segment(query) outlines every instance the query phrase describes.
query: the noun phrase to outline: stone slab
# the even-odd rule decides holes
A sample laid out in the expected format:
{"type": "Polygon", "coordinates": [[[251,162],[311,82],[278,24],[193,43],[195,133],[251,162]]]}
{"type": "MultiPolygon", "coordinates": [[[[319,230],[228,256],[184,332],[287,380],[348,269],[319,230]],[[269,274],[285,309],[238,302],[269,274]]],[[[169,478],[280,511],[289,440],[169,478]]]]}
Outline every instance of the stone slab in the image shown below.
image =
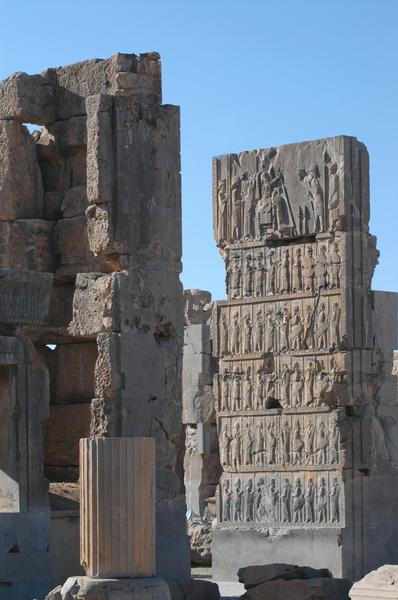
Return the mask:
{"type": "Polygon", "coordinates": [[[167,600],[171,600],[169,589],[165,581],[156,577],[140,578],[128,579],[130,578],[118,579],[95,579],[88,577],[70,577],[61,588],[61,600],[167,600]]]}
{"type": "Polygon", "coordinates": [[[398,565],[384,565],[369,573],[363,578],[352,586],[349,596],[350,596],[351,600],[382,600],[387,599],[394,600],[398,600],[398,565]]]}

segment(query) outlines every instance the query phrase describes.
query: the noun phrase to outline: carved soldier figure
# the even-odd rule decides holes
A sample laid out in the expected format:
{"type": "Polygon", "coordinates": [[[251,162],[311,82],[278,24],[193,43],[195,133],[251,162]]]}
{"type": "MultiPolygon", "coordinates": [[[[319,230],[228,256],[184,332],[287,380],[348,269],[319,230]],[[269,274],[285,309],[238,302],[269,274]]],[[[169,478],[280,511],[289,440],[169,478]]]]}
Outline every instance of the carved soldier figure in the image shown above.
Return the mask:
{"type": "Polygon", "coordinates": [[[339,346],[341,341],[340,334],[340,322],[341,310],[338,303],[334,303],[330,320],[330,346],[337,349],[339,346]]]}
{"type": "Polygon", "coordinates": [[[266,314],[265,335],[265,351],[268,352],[275,350],[275,320],[271,310],[268,310],[266,314]]]}
{"type": "Polygon", "coordinates": [[[257,520],[260,521],[264,520],[267,513],[266,510],[266,498],[265,483],[264,478],[260,477],[257,483],[257,503],[256,512],[257,520]]]}
{"type": "Polygon", "coordinates": [[[268,401],[274,399],[276,396],[276,392],[275,385],[277,380],[277,376],[276,373],[271,373],[266,379],[266,400],[268,401]]]}
{"type": "Polygon", "coordinates": [[[337,477],[334,477],[331,485],[330,494],[329,492],[330,500],[330,519],[332,523],[340,521],[340,504],[339,500],[340,492],[340,488],[339,483],[337,477]]]}
{"type": "Polygon", "coordinates": [[[252,183],[252,178],[248,179],[243,179],[241,184],[242,194],[243,216],[243,234],[245,238],[252,238],[254,235],[254,227],[255,205],[255,188],[252,183]]]}
{"type": "Polygon", "coordinates": [[[264,376],[262,370],[259,368],[256,375],[256,384],[255,405],[255,409],[259,409],[263,408],[264,404],[264,376]]]}
{"type": "Polygon", "coordinates": [[[300,173],[300,178],[307,190],[308,199],[309,199],[313,206],[313,225],[314,223],[313,233],[324,232],[324,196],[319,173],[318,166],[314,163],[312,163],[308,175],[303,169],[300,173]]]}
{"type": "Polygon", "coordinates": [[[243,455],[243,465],[252,465],[253,443],[253,439],[251,433],[250,427],[248,422],[243,431],[242,437],[243,455]]]}
{"type": "Polygon", "coordinates": [[[266,441],[267,445],[267,461],[269,465],[276,464],[276,452],[277,440],[275,434],[275,423],[271,420],[268,425],[267,430],[267,437],[266,441]]]}
{"type": "Polygon", "coordinates": [[[317,465],[323,465],[327,464],[327,456],[328,442],[326,433],[325,429],[325,425],[323,421],[320,421],[317,432],[316,441],[317,465]]]}
{"type": "Polygon", "coordinates": [[[293,509],[294,521],[295,523],[302,522],[303,518],[302,512],[304,503],[303,498],[303,492],[300,478],[296,477],[295,479],[292,496],[293,500],[293,509]]]}
{"type": "Polygon", "coordinates": [[[246,313],[244,317],[244,352],[249,353],[252,351],[252,330],[253,324],[250,318],[250,314],[246,313]]]}
{"type": "Polygon", "coordinates": [[[246,522],[254,521],[254,500],[255,492],[253,483],[253,479],[249,479],[245,486],[245,518],[246,522]]]}
{"type": "Polygon", "coordinates": [[[231,409],[233,412],[240,410],[241,392],[241,375],[236,367],[232,380],[232,400],[231,409]]]}
{"type": "Polygon", "coordinates": [[[217,195],[218,203],[218,239],[219,243],[227,241],[228,237],[228,198],[226,192],[226,181],[227,180],[223,179],[219,182],[217,195]]]}
{"type": "Polygon", "coordinates": [[[328,345],[328,320],[326,316],[325,304],[321,303],[318,313],[317,318],[317,330],[316,328],[318,349],[327,349],[328,345]]]}
{"type": "Polygon", "coordinates": [[[221,411],[224,411],[229,410],[230,404],[230,375],[227,370],[225,368],[222,377],[222,383],[221,406],[221,411]]]}
{"type": "Polygon", "coordinates": [[[304,378],[304,406],[310,406],[313,402],[314,397],[313,392],[315,372],[312,361],[311,363],[310,361],[305,371],[304,378]]]}
{"type": "Polygon", "coordinates": [[[288,423],[286,419],[282,422],[281,434],[282,458],[283,464],[289,464],[291,456],[290,455],[291,451],[290,442],[290,428],[288,423]]]}
{"type": "Polygon", "coordinates": [[[309,246],[305,255],[303,259],[303,263],[304,285],[305,291],[309,291],[313,293],[314,291],[314,269],[313,250],[311,246],[309,246]]]}
{"type": "Polygon", "coordinates": [[[263,260],[263,254],[264,253],[260,252],[257,258],[257,267],[255,271],[255,281],[254,285],[255,295],[258,297],[263,297],[265,294],[265,268],[263,260]]]}
{"type": "Polygon", "coordinates": [[[224,424],[222,429],[220,439],[221,437],[221,462],[223,466],[227,466],[231,464],[230,457],[230,446],[232,439],[227,424],[224,424]]]}
{"type": "Polygon", "coordinates": [[[305,507],[306,521],[307,523],[314,522],[315,518],[314,506],[315,494],[315,488],[312,479],[309,479],[306,490],[304,495],[305,507]]]}
{"type": "Polygon", "coordinates": [[[232,298],[241,297],[241,279],[242,281],[241,268],[239,262],[239,257],[235,257],[235,260],[232,264],[232,273],[231,282],[232,298]]]}
{"type": "Polygon", "coordinates": [[[281,404],[284,409],[290,405],[290,379],[291,373],[289,368],[287,364],[283,364],[281,376],[280,381],[280,388],[281,404]]]}
{"type": "Polygon", "coordinates": [[[298,420],[296,420],[294,426],[294,431],[292,443],[292,465],[302,465],[302,457],[304,445],[301,434],[301,428],[300,424],[298,420]]]}
{"type": "Polygon", "coordinates": [[[328,386],[328,377],[324,365],[323,361],[316,361],[316,368],[317,368],[315,377],[314,388],[314,400],[316,406],[320,406],[324,399],[325,392],[328,386]]]}
{"type": "Polygon", "coordinates": [[[224,479],[222,483],[222,521],[231,521],[231,513],[232,491],[230,488],[230,482],[228,479],[224,479]]]}
{"type": "Polygon", "coordinates": [[[330,182],[329,205],[329,231],[336,231],[340,223],[340,183],[339,178],[338,167],[337,163],[333,163],[330,169],[330,182]]]}
{"type": "Polygon", "coordinates": [[[306,465],[313,465],[315,456],[314,455],[314,448],[315,430],[313,422],[311,419],[309,419],[306,426],[304,445],[304,449],[306,461],[306,465]]]}
{"type": "Polygon", "coordinates": [[[255,352],[263,352],[263,344],[264,324],[262,312],[263,311],[259,310],[257,312],[256,318],[253,329],[253,344],[255,352]]]}
{"type": "Polygon", "coordinates": [[[295,306],[294,311],[291,328],[291,346],[292,350],[298,350],[302,349],[303,341],[303,334],[304,328],[301,319],[299,306],[295,306]]]}
{"type": "Polygon", "coordinates": [[[327,521],[327,495],[325,477],[321,476],[318,482],[318,487],[316,496],[317,498],[317,522],[319,523],[327,521]]]}
{"type": "Polygon", "coordinates": [[[274,259],[275,254],[274,250],[270,250],[268,257],[267,271],[266,278],[266,295],[275,295],[276,273],[276,267],[274,259]]]}
{"type": "Polygon", "coordinates": [[[232,329],[233,329],[232,336],[232,353],[235,354],[240,354],[241,338],[241,331],[239,319],[239,313],[235,312],[233,316],[233,320],[232,329]]]}
{"type": "Polygon", "coordinates": [[[222,312],[220,319],[220,356],[224,356],[228,354],[228,325],[227,318],[225,312],[222,312]]]}
{"type": "Polygon", "coordinates": [[[240,191],[240,181],[238,177],[232,177],[231,188],[232,212],[231,226],[232,230],[232,240],[235,241],[239,240],[241,236],[241,213],[242,205],[240,191]]]}
{"type": "Polygon", "coordinates": [[[246,258],[245,282],[245,290],[244,295],[247,296],[251,296],[253,292],[253,271],[254,271],[251,254],[248,254],[246,258]]]}
{"type": "Polygon", "coordinates": [[[292,292],[298,292],[302,291],[302,262],[301,249],[297,247],[294,260],[292,278],[292,292]]]}
{"type": "Polygon", "coordinates": [[[323,244],[320,248],[319,256],[317,258],[315,270],[317,283],[318,288],[326,289],[328,285],[328,260],[326,254],[326,248],[323,244]]]}
{"type": "Polygon", "coordinates": [[[281,313],[280,334],[280,338],[279,351],[286,351],[290,348],[289,339],[289,333],[290,315],[288,310],[286,306],[283,306],[281,313]]]}
{"type": "Polygon", "coordinates": [[[305,311],[304,328],[304,340],[306,348],[310,350],[315,347],[314,326],[314,314],[312,310],[310,305],[306,305],[305,311]]]}
{"type": "Polygon", "coordinates": [[[301,406],[302,402],[303,383],[302,379],[302,375],[298,361],[293,364],[293,369],[291,377],[291,403],[293,407],[297,407],[301,406]]]}
{"type": "Polygon", "coordinates": [[[244,410],[251,410],[253,407],[253,389],[251,372],[251,368],[248,366],[244,380],[244,391],[243,395],[244,403],[244,410]]]}
{"type": "Polygon", "coordinates": [[[291,485],[289,479],[285,478],[282,485],[281,502],[281,523],[287,523],[291,521],[290,509],[291,495],[291,485]]]}
{"type": "Polygon", "coordinates": [[[262,423],[256,425],[255,432],[254,448],[255,458],[255,464],[260,465],[264,464],[264,456],[265,442],[264,427],[262,423]]]}
{"type": "Polygon", "coordinates": [[[233,435],[230,446],[231,450],[231,464],[236,470],[242,463],[242,436],[239,423],[235,423],[233,433],[233,435]]]}
{"type": "Polygon", "coordinates": [[[233,521],[242,521],[242,499],[243,491],[241,487],[241,482],[240,478],[237,478],[234,483],[234,515],[233,521]]]}
{"type": "Polygon", "coordinates": [[[341,258],[339,254],[339,248],[337,243],[334,243],[330,254],[330,266],[331,274],[329,277],[329,286],[334,289],[340,287],[340,276],[341,258]]]}
{"type": "Polygon", "coordinates": [[[281,265],[281,277],[279,293],[285,294],[290,292],[290,255],[288,249],[283,250],[283,255],[281,265]]]}
{"type": "Polygon", "coordinates": [[[339,430],[337,417],[334,415],[330,423],[330,427],[328,436],[329,456],[329,463],[333,465],[339,463],[340,438],[340,430],[339,430]]]}
{"type": "Polygon", "coordinates": [[[279,495],[275,480],[276,479],[272,478],[268,486],[267,503],[267,511],[268,517],[271,522],[275,522],[277,518],[277,513],[278,497],[279,495]]]}

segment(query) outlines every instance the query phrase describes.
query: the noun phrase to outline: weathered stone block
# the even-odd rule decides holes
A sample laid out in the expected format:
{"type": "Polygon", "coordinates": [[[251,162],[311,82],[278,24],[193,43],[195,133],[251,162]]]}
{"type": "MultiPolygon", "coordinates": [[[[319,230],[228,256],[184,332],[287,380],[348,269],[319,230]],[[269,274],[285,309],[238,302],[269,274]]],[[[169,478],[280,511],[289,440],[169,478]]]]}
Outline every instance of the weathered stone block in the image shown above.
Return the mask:
{"type": "Polygon", "coordinates": [[[198,354],[202,353],[210,355],[211,351],[210,328],[207,324],[195,324],[184,327],[184,354],[198,354]]]}
{"type": "Polygon", "coordinates": [[[52,86],[40,75],[30,75],[20,72],[13,75],[0,83],[0,119],[14,119],[24,123],[33,123],[41,125],[45,125],[52,122],[54,118],[54,98],[52,86]]]}
{"type": "Polygon", "coordinates": [[[87,194],[89,202],[94,203],[108,203],[113,201],[114,187],[114,171],[113,167],[114,161],[113,131],[112,124],[112,113],[113,97],[106,95],[99,95],[86,98],[87,122],[87,194]]]}
{"type": "Polygon", "coordinates": [[[262,600],[265,598],[275,600],[348,600],[348,594],[351,584],[347,579],[321,578],[320,579],[294,580],[287,581],[278,579],[273,581],[266,582],[251,588],[242,596],[242,600],[262,600]]]}
{"type": "Polygon", "coordinates": [[[104,275],[100,273],[79,273],[76,278],[76,282],[75,291],[73,299],[73,317],[68,329],[69,333],[74,337],[87,338],[95,338],[99,333],[112,331],[115,326],[115,322],[112,309],[115,299],[112,294],[112,287],[113,275],[104,275]]]}
{"type": "Polygon", "coordinates": [[[212,299],[211,293],[207,291],[195,289],[188,289],[184,291],[185,308],[184,311],[185,326],[203,323],[206,323],[209,319],[211,312],[211,306],[210,306],[212,299]]]}
{"type": "Polygon", "coordinates": [[[52,252],[52,235],[54,227],[54,222],[37,219],[21,220],[9,222],[0,222],[0,267],[6,269],[27,270],[43,272],[53,272],[54,260],[52,252]]]}
{"type": "Polygon", "coordinates": [[[92,600],[127,600],[131,598],[135,600],[170,600],[170,594],[169,589],[165,581],[156,577],[136,578],[110,579],[83,577],[70,577],[62,587],[61,592],[54,590],[49,596],[48,600],[92,600]]]}
{"type": "Polygon", "coordinates": [[[120,334],[116,333],[100,333],[97,338],[98,356],[95,366],[95,397],[98,398],[110,399],[115,397],[118,391],[120,391],[123,385],[123,379],[117,367],[120,363],[120,334]]]}
{"type": "Polygon", "coordinates": [[[2,269],[0,272],[0,322],[8,323],[27,324],[42,324],[48,313],[50,296],[53,277],[51,273],[39,273],[32,271],[21,270],[15,271],[2,269]]]}
{"type": "Polygon", "coordinates": [[[240,568],[238,572],[239,581],[244,584],[245,588],[248,589],[271,580],[280,579],[284,580],[299,579],[308,579],[312,578],[333,577],[328,569],[314,569],[310,567],[304,567],[296,565],[280,563],[274,563],[266,565],[257,565],[240,568]]]}
{"type": "Polygon", "coordinates": [[[86,186],[79,186],[71,187],[62,194],[62,199],[60,205],[60,212],[62,213],[62,217],[66,218],[83,216],[87,207],[87,203],[86,186]]]}
{"type": "Polygon", "coordinates": [[[45,437],[44,446],[45,450],[44,459],[45,465],[50,467],[71,466],[79,466],[79,439],[89,436],[90,428],[91,409],[90,404],[72,404],[67,405],[50,406],[50,413],[45,425],[45,437]]]}
{"type": "Polygon", "coordinates": [[[382,600],[386,599],[394,600],[398,600],[398,569],[397,565],[384,565],[368,574],[362,579],[354,584],[351,589],[349,595],[352,600],[382,600]]]}
{"type": "MultiPolygon", "coordinates": [[[[77,344],[62,344],[57,346],[56,351],[56,367],[54,387],[55,396],[54,403],[58,404],[85,403],[90,402],[94,395],[94,369],[98,354],[97,347],[95,343],[86,342],[77,344]]],[[[83,435],[79,437],[87,437],[83,435]]]]}

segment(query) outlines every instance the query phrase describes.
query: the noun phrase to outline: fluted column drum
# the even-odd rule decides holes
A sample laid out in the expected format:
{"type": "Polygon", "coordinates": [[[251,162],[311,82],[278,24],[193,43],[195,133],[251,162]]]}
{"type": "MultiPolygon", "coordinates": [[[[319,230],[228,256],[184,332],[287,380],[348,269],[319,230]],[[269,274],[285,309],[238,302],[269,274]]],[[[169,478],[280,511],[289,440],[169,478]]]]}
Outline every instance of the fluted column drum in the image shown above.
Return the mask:
{"type": "Polygon", "coordinates": [[[80,440],[80,558],[87,575],[91,577],[113,578],[124,577],[150,577],[155,575],[155,440],[151,438],[94,438],[80,440]]]}

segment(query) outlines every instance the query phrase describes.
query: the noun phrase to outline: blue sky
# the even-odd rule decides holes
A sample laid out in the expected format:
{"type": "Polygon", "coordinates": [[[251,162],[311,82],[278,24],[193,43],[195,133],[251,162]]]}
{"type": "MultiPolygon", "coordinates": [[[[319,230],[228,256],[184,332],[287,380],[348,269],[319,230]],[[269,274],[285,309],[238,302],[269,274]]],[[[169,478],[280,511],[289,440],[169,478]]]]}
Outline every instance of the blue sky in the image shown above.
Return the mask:
{"type": "Polygon", "coordinates": [[[164,102],[182,106],[182,170],[183,174],[184,286],[211,290],[215,299],[224,297],[224,268],[213,240],[211,202],[211,157],[219,154],[341,134],[354,135],[368,146],[371,162],[371,232],[377,235],[381,256],[374,280],[373,288],[398,291],[397,245],[398,231],[398,192],[396,186],[398,151],[398,0],[152,0],[148,2],[109,0],[57,0],[0,0],[2,31],[0,39],[0,79],[15,71],[38,72],[47,67],[71,63],[88,58],[105,58],[118,51],[139,53],[156,49],[162,55],[164,102]]]}

